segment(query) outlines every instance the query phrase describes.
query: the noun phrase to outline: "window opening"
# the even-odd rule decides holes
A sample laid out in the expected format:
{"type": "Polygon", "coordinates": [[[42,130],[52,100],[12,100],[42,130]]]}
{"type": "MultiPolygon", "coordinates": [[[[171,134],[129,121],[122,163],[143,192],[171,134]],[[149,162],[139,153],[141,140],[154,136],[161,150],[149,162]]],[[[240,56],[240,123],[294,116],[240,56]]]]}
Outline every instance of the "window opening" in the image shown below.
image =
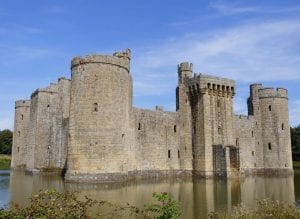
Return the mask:
{"type": "Polygon", "coordinates": [[[180,151],[178,149],[178,158],[180,158],[180,151]]]}
{"type": "Polygon", "coordinates": [[[94,103],[94,112],[98,112],[98,103],[94,103]]]}
{"type": "Polygon", "coordinates": [[[272,107],[273,106],[269,105],[269,111],[272,111],[272,107]]]}
{"type": "Polygon", "coordinates": [[[171,152],[172,151],[168,150],[168,158],[171,158],[171,152]]]}
{"type": "Polygon", "coordinates": [[[141,123],[139,123],[138,126],[138,130],[141,130],[141,123]]]}
{"type": "Polygon", "coordinates": [[[176,134],[176,125],[174,125],[174,131],[176,134]]]}
{"type": "Polygon", "coordinates": [[[272,148],[271,143],[268,143],[268,149],[271,150],[272,148]]]}

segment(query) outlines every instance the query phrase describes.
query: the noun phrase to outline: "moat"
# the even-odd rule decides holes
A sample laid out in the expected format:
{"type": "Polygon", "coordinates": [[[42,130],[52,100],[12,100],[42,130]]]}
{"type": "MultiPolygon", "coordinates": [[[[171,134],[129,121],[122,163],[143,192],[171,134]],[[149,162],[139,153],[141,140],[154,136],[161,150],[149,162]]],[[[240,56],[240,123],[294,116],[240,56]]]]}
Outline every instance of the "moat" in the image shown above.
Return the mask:
{"type": "Polygon", "coordinates": [[[296,202],[300,208],[300,171],[296,169],[294,177],[250,177],[238,180],[186,180],[180,179],[175,180],[165,179],[153,181],[151,180],[113,184],[83,184],[65,183],[60,177],[54,176],[25,175],[23,172],[18,172],[0,171],[0,206],[2,207],[11,201],[15,202],[23,206],[28,204],[30,195],[36,193],[40,190],[51,189],[55,189],[59,191],[70,190],[80,191],[80,195],[89,197],[94,199],[111,201],[115,203],[124,204],[128,203],[140,207],[153,201],[151,194],[154,192],[166,192],[171,193],[174,198],[179,201],[182,209],[182,218],[205,218],[208,212],[215,211],[230,210],[232,207],[242,203],[246,206],[253,207],[258,199],[268,198],[288,203],[296,202]]]}

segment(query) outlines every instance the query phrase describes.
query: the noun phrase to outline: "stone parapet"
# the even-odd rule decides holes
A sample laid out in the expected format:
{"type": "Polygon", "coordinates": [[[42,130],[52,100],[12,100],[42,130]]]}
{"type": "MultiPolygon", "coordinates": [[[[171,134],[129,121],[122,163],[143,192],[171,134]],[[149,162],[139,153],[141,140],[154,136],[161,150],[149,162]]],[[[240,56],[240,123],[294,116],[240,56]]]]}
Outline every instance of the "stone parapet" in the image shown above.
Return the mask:
{"type": "Polygon", "coordinates": [[[17,100],[19,101],[15,101],[15,108],[24,107],[30,107],[30,105],[31,101],[29,100],[17,100]]]}
{"type": "Polygon", "coordinates": [[[263,88],[258,90],[258,94],[259,98],[288,98],[288,91],[286,89],[282,88],[276,88],[278,89],[270,88],[263,88]]]}
{"type": "Polygon", "coordinates": [[[90,63],[97,63],[104,64],[113,65],[126,69],[129,74],[130,68],[130,53],[125,53],[127,52],[122,53],[118,52],[113,55],[114,56],[108,55],[87,55],[87,56],[83,58],[79,56],[72,59],[71,64],[71,69],[78,66],[83,65],[90,63]]]}

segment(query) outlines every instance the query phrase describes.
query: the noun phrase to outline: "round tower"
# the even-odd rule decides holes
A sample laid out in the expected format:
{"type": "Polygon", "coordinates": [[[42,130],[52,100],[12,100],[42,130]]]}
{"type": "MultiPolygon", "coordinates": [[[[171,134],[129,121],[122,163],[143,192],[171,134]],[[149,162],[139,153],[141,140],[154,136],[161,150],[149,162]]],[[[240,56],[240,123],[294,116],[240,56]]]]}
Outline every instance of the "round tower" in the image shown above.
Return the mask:
{"type": "Polygon", "coordinates": [[[276,172],[283,173],[293,173],[292,160],[291,145],[290,130],[288,108],[288,94],[286,89],[280,88],[276,89],[270,88],[263,88],[265,89],[260,89],[258,94],[259,96],[261,112],[262,143],[263,150],[264,166],[266,171],[276,172]]]}
{"type": "Polygon", "coordinates": [[[127,174],[128,168],[128,153],[130,138],[129,128],[130,124],[130,114],[132,106],[132,81],[130,73],[130,49],[123,52],[115,52],[113,56],[103,55],[91,55],[84,58],[76,57],[72,60],[71,67],[72,74],[71,87],[70,112],[69,133],[69,142],[67,160],[67,168],[66,179],[70,181],[108,180],[122,178],[127,174]]]}
{"type": "Polygon", "coordinates": [[[30,116],[30,100],[20,100],[15,102],[15,112],[14,127],[13,142],[12,151],[12,155],[11,168],[14,169],[21,169],[25,168],[26,164],[27,150],[27,135],[30,116]]]}

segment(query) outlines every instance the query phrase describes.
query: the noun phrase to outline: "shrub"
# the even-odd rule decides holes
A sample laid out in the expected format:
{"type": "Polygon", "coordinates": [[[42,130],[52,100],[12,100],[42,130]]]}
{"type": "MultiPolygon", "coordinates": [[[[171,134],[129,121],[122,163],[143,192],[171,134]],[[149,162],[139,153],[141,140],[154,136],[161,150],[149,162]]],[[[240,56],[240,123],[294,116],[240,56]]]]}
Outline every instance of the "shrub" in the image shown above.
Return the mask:
{"type": "Polygon", "coordinates": [[[105,201],[101,201],[93,200],[85,196],[83,200],[79,200],[78,197],[77,192],[69,192],[61,193],[54,190],[47,190],[45,191],[41,191],[37,194],[32,196],[28,207],[22,208],[16,204],[12,204],[8,209],[0,209],[0,218],[8,218],[19,219],[23,218],[32,219],[42,218],[53,219],[59,218],[86,219],[93,218],[95,214],[97,218],[145,218],[149,219],[153,218],[166,219],[175,219],[179,217],[180,213],[178,205],[167,193],[153,194],[153,197],[157,199],[161,204],[149,205],[145,206],[145,210],[141,210],[138,208],[127,203],[125,206],[118,205],[105,201]],[[91,212],[91,208],[96,211],[92,216],[91,212]]]}

